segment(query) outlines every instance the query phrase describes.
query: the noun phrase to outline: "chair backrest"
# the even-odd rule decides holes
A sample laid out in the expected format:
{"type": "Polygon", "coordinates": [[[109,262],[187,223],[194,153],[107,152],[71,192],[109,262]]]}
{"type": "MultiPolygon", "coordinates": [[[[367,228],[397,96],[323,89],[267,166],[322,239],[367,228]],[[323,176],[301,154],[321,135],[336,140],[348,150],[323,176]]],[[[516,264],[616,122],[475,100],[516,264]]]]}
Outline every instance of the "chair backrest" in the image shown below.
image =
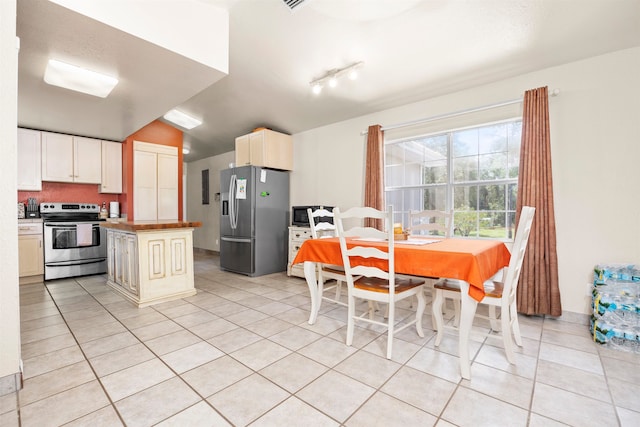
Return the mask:
{"type": "Polygon", "coordinates": [[[307,209],[308,216],[312,237],[314,239],[325,237],[337,237],[337,230],[335,225],[327,221],[327,218],[334,218],[334,213],[323,208],[317,209],[314,211],[310,208],[307,209]]]}
{"type": "Polygon", "coordinates": [[[520,215],[513,246],[512,248],[510,262],[503,280],[503,303],[511,304],[515,300],[518,282],[531,230],[535,212],[535,207],[523,206],[520,215]]]}
{"type": "Polygon", "coordinates": [[[389,206],[386,212],[369,207],[357,207],[349,209],[344,212],[340,212],[339,208],[334,208],[334,217],[339,238],[344,268],[348,286],[353,287],[353,276],[376,277],[382,279],[389,280],[389,291],[392,295],[394,291],[394,238],[392,222],[393,214],[393,207],[389,206]],[[366,218],[382,219],[385,226],[385,231],[381,231],[375,228],[357,225],[345,230],[344,225],[344,219],[356,219],[361,221],[366,218]],[[347,237],[355,238],[384,240],[387,244],[387,251],[368,246],[359,246],[356,240],[350,240],[350,247],[347,247],[347,237]],[[379,260],[386,267],[382,268],[370,265],[379,260]]]}
{"type": "Polygon", "coordinates": [[[409,211],[409,222],[408,226],[410,234],[415,235],[436,235],[448,238],[452,237],[453,213],[436,210],[425,210],[421,211],[409,211]]]}

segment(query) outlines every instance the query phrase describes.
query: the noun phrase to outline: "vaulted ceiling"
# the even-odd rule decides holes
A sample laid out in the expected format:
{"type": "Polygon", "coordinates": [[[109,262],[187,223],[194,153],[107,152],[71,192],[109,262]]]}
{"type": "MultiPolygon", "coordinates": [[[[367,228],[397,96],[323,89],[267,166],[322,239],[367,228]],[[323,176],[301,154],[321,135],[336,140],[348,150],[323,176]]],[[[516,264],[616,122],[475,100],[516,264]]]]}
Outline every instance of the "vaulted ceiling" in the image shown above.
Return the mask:
{"type": "Polygon", "coordinates": [[[18,121],[20,126],[113,140],[121,140],[174,107],[203,119],[203,124],[185,133],[185,144],[192,148],[186,162],[233,150],[235,137],[262,126],[291,134],[347,119],[592,56],[640,45],[640,0],[339,0],[307,0],[292,11],[283,0],[198,0],[229,10],[229,74],[212,72],[209,67],[46,0],[18,0],[17,32],[21,40],[19,59],[18,121]],[[97,69],[114,71],[121,79],[116,91],[104,100],[48,85],[42,79],[45,65],[51,54],[61,52],[97,69]],[[317,77],[362,60],[357,81],[342,79],[336,88],[325,87],[320,95],[312,94],[309,82],[317,77]]]}

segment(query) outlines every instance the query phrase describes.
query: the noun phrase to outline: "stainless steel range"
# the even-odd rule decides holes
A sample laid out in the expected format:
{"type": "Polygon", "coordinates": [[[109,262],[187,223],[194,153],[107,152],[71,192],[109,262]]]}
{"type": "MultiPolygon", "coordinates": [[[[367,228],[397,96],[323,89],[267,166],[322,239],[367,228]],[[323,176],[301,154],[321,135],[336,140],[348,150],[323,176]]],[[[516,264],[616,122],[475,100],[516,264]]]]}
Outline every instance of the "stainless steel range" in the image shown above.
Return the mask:
{"type": "Polygon", "coordinates": [[[106,273],[107,269],[107,259],[106,231],[98,225],[104,220],[99,218],[100,207],[96,204],[56,202],[54,203],[46,202],[40,204],[40,212],[44,225],[44,260],[45,266],[44,279],[47,280],[85,275],[106,273]]]}

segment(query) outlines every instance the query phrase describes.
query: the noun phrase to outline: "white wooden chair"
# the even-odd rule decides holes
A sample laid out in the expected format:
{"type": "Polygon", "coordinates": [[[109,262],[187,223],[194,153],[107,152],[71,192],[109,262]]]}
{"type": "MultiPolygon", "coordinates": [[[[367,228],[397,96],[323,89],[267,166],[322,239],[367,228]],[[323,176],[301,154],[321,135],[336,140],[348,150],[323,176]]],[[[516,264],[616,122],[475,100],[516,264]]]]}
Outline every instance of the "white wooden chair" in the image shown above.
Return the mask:
{"type": "Polygon", "coordinates": [[[334,216],[338,233],[348,289],[348,322],[346,344],[352,345],[355,321],[361,321],[386,327],[387,331],[387,351],[386,356],[389,360],[392,356],[393,340],[394,334],[414,324],[420,337],[424,336],[421,323],[426,304],[423,285],[424,281],[418,278],[396,278],[394,267],[394,236],[392,220],[393,216],[391,205],[386,212],[367,207],[352,208],[342,213],[338,208],[334,208],[334,216]],[[419,299],[415,319],[400,327],[395,325],[395,307],[397,302],[415,295],[419,299]],[[370,303],[367,311],[359,315],[355,313],[356,298],[376,302],[389,304],[386,322],[375,320],[372,315],[373,307],[370,303]],[[344,220],[361,220],[365,218],[382,219],[386,228],[385,232],[369,227],[355,226],[345,231],[344,220]],[[386,240],[386,251],[368,246],[359,246],[357,240],[349,240],[350,247],[346,246],[348,237],[386,240]],[[385,268],[363,265],[363,258],[367,259],[365,263],[377,260],[384,264],[385,268]]]}
{"type": "MultiPolygon", "coordinates": [[[[410,235],[414,237],[451,238],[453,234],[453,211],[428,210],[416,211],[411,210],[409,214],[408,230],[410,235]]],[[[454,325],[458,326],[460,315],[460,299],[453,299],[454,311],[454,325]]],[[[435,283],[439,278],[425,278],[425,288],[433,298],[434,294],[433,288],[435,283]]],[[[437,328],[435,316],[432,316],[432,327],[437,328]]]]}
{"type": "MultiPolygon", "coordinates": [[[[489,305],[489,319],[493,330],[501,333],[507,358],[511,365],[515,363],[513,347],[513,337],[517,345],[522,346],[517,313],[516,294],[518,282],[536,208],[525,206],[521,212],[511,255],[509,266],[499,272],[491,279],[484,283],[485,296],[479,303],[489,305]],[[500,322],[498,322],[496,314],[496,307],[500,307],[500,322]]],[[[446,298],[461,299],[459,281],[451,279],[444,279],[437,282],[434,286],[436,294],[433,304],[433,312],[437,322],[437,333],[435,345],[439,347],[443,334],[442,301],[446,298]]],[[[476,317],[485,317],[477,314],[476,317]]]]}
{"type": "Polygon", "coordinates": [[[452,237],[453,213],[436,210],[423,210],[421,211],[409,211],[409,219],[408,230],[411,236],[438,236],[446,238],[452,237]]]}
{"type": "MultiPolygon", "coordinates": [[[[318,299],[324,299],[344,306],[348,305],[340,300],[342,283],[347,281],[343,267],[318,263],[317,268],[318,274],[317,278],[318,288],[318,299]],[[324,282],[331,279],[336,280],[335,284],[325,288],[324,282]],[[335,299],[325,295],[325,292],[329,291],[335,289],[335,299]]],[[[337,237],[337,231],[335,225],[327,219],[333,220],[334,213],[323,208],[313,211],[310,207],[307,210],[312,237],[314,239],[329,237],[337,237]]]]}

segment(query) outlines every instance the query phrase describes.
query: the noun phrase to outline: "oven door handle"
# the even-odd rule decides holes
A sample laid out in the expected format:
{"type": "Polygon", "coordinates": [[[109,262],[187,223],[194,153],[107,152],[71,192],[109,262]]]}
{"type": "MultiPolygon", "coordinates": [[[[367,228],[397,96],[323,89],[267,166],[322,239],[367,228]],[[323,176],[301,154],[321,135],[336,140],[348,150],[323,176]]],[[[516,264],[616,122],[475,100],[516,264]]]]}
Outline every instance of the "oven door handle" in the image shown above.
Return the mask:
{"type": "Polygon", "coordinates": [[[98,263],[104,262],[107,258],[96,258],[94,259],[90,259],[70,261],[62,261],[50,263],[44,263],[48,267],[63,267],[77,265],[82,265],[98,263]]]}
{"type": "MultiPolygon", "coordinates": [[[[76,228],[76,224],[70,225],[67,223],[62,224],[60,223],[44,223],[45,228],[46,227],[54,227],[64,229],[68,229],[75,230],[76,228]]],[[[101,226],[98,224],[92,224],[93,228],[98,228],[101,226]]]]}

